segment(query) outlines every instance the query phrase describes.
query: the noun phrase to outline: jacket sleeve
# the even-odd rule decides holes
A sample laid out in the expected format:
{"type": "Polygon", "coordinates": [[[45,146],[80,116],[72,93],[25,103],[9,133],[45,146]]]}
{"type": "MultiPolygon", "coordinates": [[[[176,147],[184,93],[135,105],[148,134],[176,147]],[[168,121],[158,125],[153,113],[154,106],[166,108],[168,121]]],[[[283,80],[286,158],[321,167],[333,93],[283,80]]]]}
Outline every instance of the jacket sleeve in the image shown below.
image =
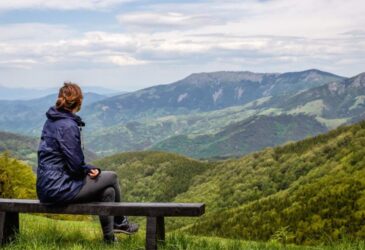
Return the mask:
{"type": "Polygon", "coordinates": [[[84,159],[84,155],[81,146],[80,131],[77,126],[71,126],[64,129],[60,135],[59,142],[61,150],[64,156],[65,161],[67,165],[67,170],[72,176],[77,177],[82,177],[86,176],[89,171],[95,167],[85,164],[84,159]]]}

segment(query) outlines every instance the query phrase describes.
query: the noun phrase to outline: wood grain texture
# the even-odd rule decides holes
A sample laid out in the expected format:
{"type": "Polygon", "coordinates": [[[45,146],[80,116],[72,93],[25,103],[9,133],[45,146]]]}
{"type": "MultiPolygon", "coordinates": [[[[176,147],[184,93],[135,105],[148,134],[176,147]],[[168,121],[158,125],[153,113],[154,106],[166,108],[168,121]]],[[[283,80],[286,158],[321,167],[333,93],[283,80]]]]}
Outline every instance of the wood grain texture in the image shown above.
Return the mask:
{"type": "Polygon", "coordinates": [[[77,214],[100,215],[118,215],[141,216],[161,217],[168,216],[201,216],[205,211],[205,205],[202,203],[134,203],[120,202],[122,203],[108,202],[82,203],[74,204],[53,204],[41,203],[37,200],[13,199],[0,199],[0,211],[31,213],[44,213],[67,214],[77,214]]]}

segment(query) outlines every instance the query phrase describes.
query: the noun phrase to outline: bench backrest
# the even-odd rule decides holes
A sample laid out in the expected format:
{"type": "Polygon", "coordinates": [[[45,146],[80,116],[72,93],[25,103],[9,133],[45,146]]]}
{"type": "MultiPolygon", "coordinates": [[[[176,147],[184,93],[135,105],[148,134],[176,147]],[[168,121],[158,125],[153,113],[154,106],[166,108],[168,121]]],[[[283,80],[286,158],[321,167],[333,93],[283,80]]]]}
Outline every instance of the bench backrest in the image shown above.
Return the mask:
{"type": "Polygon", "coordinates": [[[74,204],[54,204],[40,203],[39,200],[13,199],[0,199],[0,211],[7,212],[34,213],[74,214],[103,215],[118,215],[141,216],[150,216],[154,217],[165,216],[201,216],[205,211],[205,205],[202,203],[136,203],[120,202],[122,203],[106,202],[80,203],[74,204]]]}

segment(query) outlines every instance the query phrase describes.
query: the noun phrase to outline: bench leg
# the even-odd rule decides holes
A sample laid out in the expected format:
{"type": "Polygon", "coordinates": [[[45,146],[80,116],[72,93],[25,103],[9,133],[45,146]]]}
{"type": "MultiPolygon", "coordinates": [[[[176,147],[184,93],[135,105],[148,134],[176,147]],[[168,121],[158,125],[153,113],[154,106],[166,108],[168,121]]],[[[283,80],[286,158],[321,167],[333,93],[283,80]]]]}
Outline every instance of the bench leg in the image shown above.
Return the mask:
{"type": "Polygon", "coordinates": [[[164,217],[157,217],[157,240],[161,242],[164,242],[165,240],[165,230],[164,217]]]}
{"type": "Polygon", "coordinates": [[[157,242],[159,241],[163,241],[166,239],[165,238],[164,217],[147,217],[146,239],[146,250],[157,250],[157,242]]]}
{"type": "Polygon", "coordinates": [[[16,212],[0,212],[0,244],[2,245],[10,242],[14,240],[15,236],[19,231],[19,214],[16,212]]]}

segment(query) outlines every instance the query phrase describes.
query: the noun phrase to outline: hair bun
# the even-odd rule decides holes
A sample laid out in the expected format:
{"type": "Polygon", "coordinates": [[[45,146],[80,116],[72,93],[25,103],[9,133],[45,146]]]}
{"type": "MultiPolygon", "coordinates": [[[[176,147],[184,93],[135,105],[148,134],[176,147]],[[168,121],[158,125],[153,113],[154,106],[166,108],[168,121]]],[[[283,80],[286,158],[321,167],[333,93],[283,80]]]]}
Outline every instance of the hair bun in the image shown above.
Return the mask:
{"type": "Polygon", "coordinates": [[[64,97],[62,95],[60,98],[59,96],[56,102],[56,108],[59,109],[65,106],[66,101],[64,97]]]}
{"type": "Polygon", "coordinates": [[[65,82],[63,87],[60,88],[58,98],[56,102],[56,106],[57,110],[62,108],[67,110],[72,111],[76,109],[77,111],[80,110],[82,102],[83,96],[81,89],[77,84],[69,82],[65,82]]]}

